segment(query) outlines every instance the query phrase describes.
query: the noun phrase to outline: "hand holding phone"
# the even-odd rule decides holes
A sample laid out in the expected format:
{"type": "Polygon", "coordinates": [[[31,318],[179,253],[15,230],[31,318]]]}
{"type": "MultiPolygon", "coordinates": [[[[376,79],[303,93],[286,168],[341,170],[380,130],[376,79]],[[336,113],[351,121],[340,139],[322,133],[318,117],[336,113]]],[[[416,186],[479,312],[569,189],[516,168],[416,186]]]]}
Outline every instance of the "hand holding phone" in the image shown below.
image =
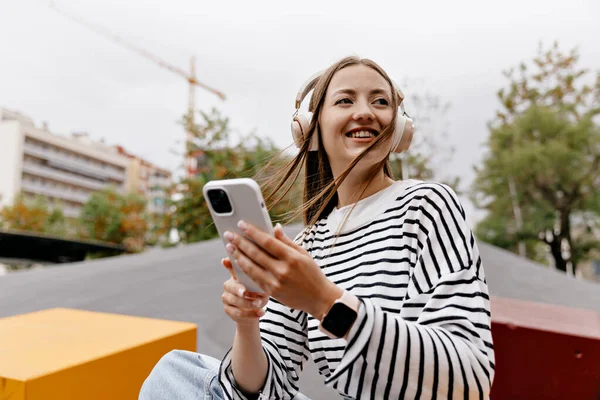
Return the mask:
{"type": "MultiPolygon", "coordinates": [[[[234,232],[242,236],[246,235],[236,226],[240,220],[246,221],[273,236],[273,226],[259,186],[254,180],[247,178],[240,179],[217,180],[208,182],[203,189],[203,193],[207,201],[211,215],[224,246],[229,242],[222,236],[227,231],[234,232]]],[[[231,263],[237,280],[241,283],[251,292],[263,293],[262,289],[246,275],[232,258],[231,263]]]]}
{"type": "Polygon", "coordinates": [[[248,292],[244,286],[234,277],[234,273],[232,269],[232,264],[229,258],[224,258],[221,263],[233,276],[224,283],[224,290],[221,299],[224,306],[225,313],[238,325],[253,325],[257,323],[260,318],[264,315],[264,307],[268,301],[269,297],[264,293],[256,293],[248,292]]]}

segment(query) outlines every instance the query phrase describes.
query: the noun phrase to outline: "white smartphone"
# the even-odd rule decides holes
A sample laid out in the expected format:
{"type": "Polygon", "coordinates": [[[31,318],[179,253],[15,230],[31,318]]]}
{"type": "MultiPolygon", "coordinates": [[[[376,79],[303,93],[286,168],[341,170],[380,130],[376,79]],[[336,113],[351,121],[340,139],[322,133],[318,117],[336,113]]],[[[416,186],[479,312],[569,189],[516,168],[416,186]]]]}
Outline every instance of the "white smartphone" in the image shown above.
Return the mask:
{"type": "MultiPolygon", "coordinates": [[[[222,235],[227,231],[234,232],[244,237],[246,235],[237,227],[238,221],[243,220],[257,227],[270,235],[274,234],[271,220],[259,186],[254,180],[247,178],[239,179],[215,180],[207,183],[203,188],[203,193],[220,237],[225,246],[228,242],[222,235]]],[[[263,293],[262,289],[244,273],[235,261],[231,259],[232,266],[236,277],[249,291],[263,293]]]]}

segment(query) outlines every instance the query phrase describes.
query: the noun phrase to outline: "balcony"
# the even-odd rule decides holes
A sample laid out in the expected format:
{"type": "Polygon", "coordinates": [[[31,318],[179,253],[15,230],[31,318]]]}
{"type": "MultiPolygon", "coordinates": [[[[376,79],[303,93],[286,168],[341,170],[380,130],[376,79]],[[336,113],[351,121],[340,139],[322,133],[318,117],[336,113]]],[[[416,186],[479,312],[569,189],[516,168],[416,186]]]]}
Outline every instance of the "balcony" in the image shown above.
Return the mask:
{"type": "Polygon", "coordinates": [[[121,173],[111,170],[105,169],[80,161],[71,159],[52,150],[45,149],[29,143],[24,143],[24,152],[28,155],[47,160],[50,165],[59,168],[71,171],[81,175],[85,175],[102,180],[114,179],[120,182],[124,182],[126,178],[125,171],[121,173]]]}
{"type": "Polygon", "coordinates": [[[168,187],[172,185],[172,183],[171,179],[165,178],[155,177],[151,176],[148,180],[148,185],[151,187],[159,187],[164,188],[168,187]]]}
{"type": "Polygon", "coordinates": [[[34,183],[30,181],[24,180],[21,185],[23,191],[44,196],[46,197],[50,197],[82,204],[87,202],[90,195],[89,193],[70,192],[64,189],[58,188],[54,188],[39,184],[40,183],[34,183]]]}
{"type": "Polygon", "coordinates": [[[44,166],[30,163],[24,163],[23,168],[23,172],[32,175],[61,182],[64,182],[76,186],[84,187],[84,188],[92,190],[101,190],[107,186],[107,184],[83,177],[45,167],[44,166]]]}

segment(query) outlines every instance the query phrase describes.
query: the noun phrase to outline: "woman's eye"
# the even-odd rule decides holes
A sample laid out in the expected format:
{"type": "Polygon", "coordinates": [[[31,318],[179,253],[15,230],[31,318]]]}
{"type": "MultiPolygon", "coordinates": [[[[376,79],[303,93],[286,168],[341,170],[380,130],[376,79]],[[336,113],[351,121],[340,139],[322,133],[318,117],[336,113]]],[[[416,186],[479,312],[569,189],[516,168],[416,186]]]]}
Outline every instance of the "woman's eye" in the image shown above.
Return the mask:
{"type": "Polygon", "coordinates": [[[335,102],[336,106],[338,104],[352,104],[351,100],[348,98],[343,98],[335,102]]]}
{"type": "Polygon", "coordinates": [[[375,102],[380,105],[389,105],[389,103],[386,99],[382,98],[378,99],[375,102]]]}

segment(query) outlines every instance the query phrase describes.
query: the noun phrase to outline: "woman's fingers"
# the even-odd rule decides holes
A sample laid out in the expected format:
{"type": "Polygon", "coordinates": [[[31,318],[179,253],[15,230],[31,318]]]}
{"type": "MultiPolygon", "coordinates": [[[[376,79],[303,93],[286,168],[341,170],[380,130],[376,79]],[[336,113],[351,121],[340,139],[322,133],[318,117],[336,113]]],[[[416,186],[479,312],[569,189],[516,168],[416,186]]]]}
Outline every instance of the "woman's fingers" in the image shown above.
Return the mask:
{"type": "MultiPolygon", "coordinates": [[[[257,264],[264,267],[268,267],[275,263],[276,259],[269,253],[269,249],[261,246],[261,245],[234,233],[228,232],[225,235],[229,242],[228,246],[232,245],[240,250],[257,264]]],[[[274,241],[277,241],[272,237],[270,238],[274,241]]],[[[233,255],[230,251],[229,255],[233,255]]]]}
{"type": "MultiPolygon", "coordinates": [[[[255,292],[247,291],[243,284],[239,283],[240,290],[243,290],[243,295],[250,299],[268,299],[269,296],[263,292],[255,292]]],[[[230,259],[227,257],[221,260],[223,266],[228,269],[231,274],[233,279],[237,282],[237,278],[235,275],[235,270],[233,269],[233,265],[230,259]]]]}
{"type": "Polygon", "coordinates": [[[251,299],[243,297],[240,297],[229,292],[224,292],[222,296],[222,301],[224,305],[227,305],[242,309],[252,310],[256,310],[261,309],[266,305],[266,301],[259,299],[251,299]]]}
{"type": "Polygon", "coordinates": [[[244,285],[238,281],[233,279],[228,279],[224,284],[224,292],[228,292],[233,294],[241,298],[242,298],[246,297],[248,293],[249,293],[244,285]]]}
{"type": "MultiPolygon", "coordinates": [[[[251,243],[255,243],[255,247],[261,250],[264,255],[267,256],[267,260],[256,260],[262,265],[269,259],[284,259],[289,253],[289,248],[271,235],[252,225],[243,221],[241,221],[237,224],[244,233],[250,240],[242,240],[242,236],[231,233],[226,234],[225,237],[232,243],[237,246],[244,245],[246,242],[251,243]]],[[[246,249],[241,249],[245,252],[246,252],[246,249]]],[[[254,255],[248,254],[252,257],[254,255]]]]}
{"type": "Polygon", "coordinates": [[[243,309],[232,306],[225,304],[224,307],[225,312],[237,323],[243,322],[242,319],[254,319],[259,318],[264,315],[264,311],[261,309],[243,309]]]}
{"type": "Polygon", "coordinates": [[[277,223],[274,229],[274,236],[281,241],[291,247],[295,249],[303,254],[308,254],[308,252],[302,247],[297,244],[284,233],[283,228],[281,224],[277,223]]]}
{"type": "Polygon", "coordinates": [[[248,292],[242,284],[232,278],[224,282],[224,290],[221,298],[226,313],[237,323],[246,323],[261,317],[264,313],[263,308],[268,301],[267,295],[256,296],[256,294],[248,292]]]}
{"type": "Polygon", "coordinates": [[[245,303],[235,303],[240,306],[251,307],[255,307],[262,308],[266,304],[268,300],[268,296],[264,293],[257,293],[248,291],[244,285],[237,281],[232,279],[230,279],[224,283],[224,293],[229,293],[238,298],[247,302],[245,303]]]}
{"type": "Polygon", "coordinates": [[[223,258],[221,261],[222,265],[227,269],[228,269],[233,279],[237,280],[233,266],[230,259],[227,257],[228,258],[223,258]]]}
{"type": "Polygon", "coordinates": [[[226,248],[230,255],[235,259],[237,264],[247,276],[266,292],[269,292],[269,288],[274,284],[274,277],[270,271],[275,268],[274,263],[265,265],[266,264],[259,265],[252,256],[248,256],[245,252],[238,248],[233,244],[229,243],[226,248]]]}

